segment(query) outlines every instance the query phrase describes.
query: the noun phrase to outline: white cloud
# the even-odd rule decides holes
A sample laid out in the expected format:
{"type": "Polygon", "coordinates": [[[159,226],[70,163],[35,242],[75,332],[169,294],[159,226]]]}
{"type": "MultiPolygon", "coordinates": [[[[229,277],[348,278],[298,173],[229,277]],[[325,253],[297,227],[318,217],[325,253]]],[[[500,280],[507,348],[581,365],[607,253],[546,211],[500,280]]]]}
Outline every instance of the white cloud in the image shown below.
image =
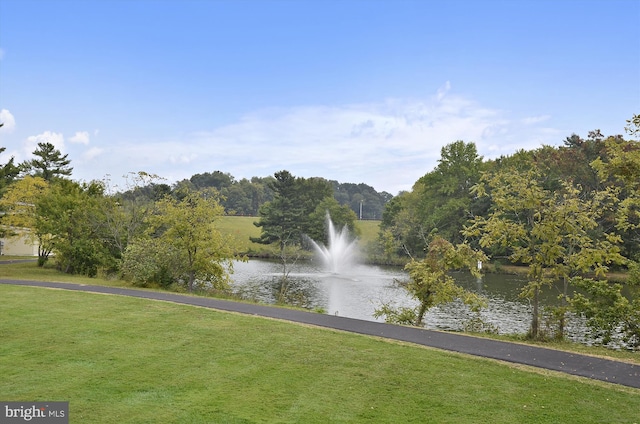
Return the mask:
{"type": "Polygon", "coordinates": [[[198,155],[195,153],[189,153],[191,154],[173,155],[169,156],[169,160],[171,162],[169,163],[181,165],[179,164],[186,164],[184,165],[191,163],[197,159],[198,155]]]}
{"type": "Polygon", "coordinates": [[[90,141],[89,133],[87,131],[83,131],[81,132],[76,132],[75,135],[70,138],[69,141],[73,143],[78,143],[88,145],[90,141]]]}
{"type": "Polygon", "coordinates": [[[438,89],[437,94],[437,100],[439,101],[443,99],[449,91],[451,89],[451,85],[449,81],[447,81],[444,86],[438,89]]]}
{"type": "Polygon", "coordinates": [[[50,143],[55,146],[55,148],[61,152],[64,152],[65,147],[63,134],[49,131],[46,131],[41,134],[35,136],[31,136],[27,138],[24,144],[24,148],[25,154],[30,155],[37,149],[38,143],[50,143]]]}
{"type": "Polygon", "coordinates": [[[98,147],[94,147],[85,151],[82,155],[82,159],[85,161],[90,161],[96,158],[104,153],[106,151],[103,149],[98,147]]]}
{"type": "Polygon", "coordinates": [[[157,174],[172,182],[187,178],[194,174],[218,170],[231,173],[236,179],[270,175],[285,168],[295,175],[306,177],[318,176],[343,182],[365,183],[394,194],[401,190],[409,190],[418,178],[431,171],[437,163],[442,147],[458,140],[475,143],[480,154],[487,159],[509,154],[519,149],[532,149],[544,144],[558,143],[561,139],[558,131],[548,126],[540,128],[532,118],[511,117],[508,111],[485,107],[470,99],[450,92],[450,84],[446,84],[430,98],[421,100],[391,99],[376,103],[350,104],[334,106],[307,106],[265,109],[252,112],[235,122],[207,131],[194,132],[183,137],[158,141],[131,139],[112,144],[103,151],[94,151],[101,161],[75,167],[74,174],[84,167],[93,174],[81,178],[87,179],[100,178],[107,174],[117,177],[133,171],[144,171],[157,174]],[[524,119],[531,121],[529,125],[523,126],[524,119]]]}
{"type": "Polygon", "coordinates": [[[14,130],[16,126],[16,122],[14,117],[9,110],[3,108],[0,112],[0,123],[3,123],[3,125],[0,129],[0,134],[5,133],[9,133],[14,130]]]}
{"type": "Polygon", "coordinates": [[[540,123],[548,120],[552,117],[549,115],[542,115],[538,116],[528,117],[521,119],[522,123],[526,125],[530,125],[540,123]]]}

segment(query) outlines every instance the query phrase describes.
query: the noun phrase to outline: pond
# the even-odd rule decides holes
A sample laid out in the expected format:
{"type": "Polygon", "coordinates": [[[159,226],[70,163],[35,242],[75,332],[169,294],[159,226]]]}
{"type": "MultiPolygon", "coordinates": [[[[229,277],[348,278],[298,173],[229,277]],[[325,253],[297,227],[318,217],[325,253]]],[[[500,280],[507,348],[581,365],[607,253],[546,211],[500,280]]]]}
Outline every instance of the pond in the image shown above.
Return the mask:
{"type": "MultiPolygon", "coordinates": [[[[280,302],[334,315],[365,320],[380,321],[385,319],[373,317],[375,310],[385,303],[397,306],[413,307],[417,304],[396,281],[408,277],[401,268],[369,265],[355,265],[340,273],[327,272],[321,263],[314,261],[301,261],[290,267],[286,287],[282,282],[282,264],[274,261],[253,259],[247,262],[235,262],[232,287],[235,293],[242,298],[272,304],[280,302]]],[[[528,301],[517,297],[526,282],[523,277],[488,273],[478,280],[468,273],[452,273],[458,284],[487,298],[489,306],[480,312],[479,318],[501,334],[524,333],[528,332],[531,316],[531,307],[528,301]]],[[[425,328],[460,331],[477,315],[462,304],[454,303],[430,309],[425,317],[425,328]]],[[[567,337],[578,342],[586,342],[584,321],[576,317],[570,317],[567,324],[567,337]]],[[[556,304],[558,292],[555,287],[543,292],[542,305],[556,304]]]]}

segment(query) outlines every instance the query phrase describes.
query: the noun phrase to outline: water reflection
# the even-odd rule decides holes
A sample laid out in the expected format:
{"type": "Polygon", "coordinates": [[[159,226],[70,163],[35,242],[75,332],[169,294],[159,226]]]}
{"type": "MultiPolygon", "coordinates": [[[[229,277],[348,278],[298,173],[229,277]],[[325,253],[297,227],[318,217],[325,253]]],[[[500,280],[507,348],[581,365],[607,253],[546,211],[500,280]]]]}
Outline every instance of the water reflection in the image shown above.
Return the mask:
{"type": "MultiPolygon", "coordinates": [[[[324,271],[320,263],[312,261],[301,262],[292,267],[287,279],[283,282],[281,265],[277,262],[261,260],[235,263],[233,291],[244,298],[271,304],[285,303],[313,310],[321,310],[328,314],[373,321],[383,321],[373,317],[374,311],[384,303],[408,307],[417,305],[404,289],[395,284],[396,280],[406,278],[406,273],[399,268],[364,265],[355,265],[347,272],[336,274],[324,271]]],[[[526,281],[521,276],[488,274],[478,279],[467,273],[455,273],[456,281],[466,289],[480,293],[488,299],[488,307],[477,315],[461,304],[455,303],[433,308],[425,316],[426,328],[462,331],[469,320],[479,318],[502,333],[527,333],[531,316],[531,307],[527,301],[517,297],[526,281]]],[[[572,316],[568,323],[568,337],[577,341],[584,341],[584,323],[572,316]]],[[[543,296],[543,304],[553,304],[557,302],[557,289],[548,289],[543,296]]]]}
{"type": "Polygon", "coordinates": [[[326,313],[348,317],[375,321],[372,314],[382,301],[398,300],[406,303],[411,301],[403,290],[394,284],[394,279],[406,277],[404,273],[397,268],[386,268],[374,266],[354,265],[350,271],[337,274],[324,271],[321,265],[313,261],[301,262],[292,267],[287,279],[283,282],[281,265],[277,262],[261,260],[252,260],[246,263],[240,262],[234,264],[233,285],[234,292],[244,298],[272,304],[283,300],[287,303],[311,309],[323,309],[326,313]]]}

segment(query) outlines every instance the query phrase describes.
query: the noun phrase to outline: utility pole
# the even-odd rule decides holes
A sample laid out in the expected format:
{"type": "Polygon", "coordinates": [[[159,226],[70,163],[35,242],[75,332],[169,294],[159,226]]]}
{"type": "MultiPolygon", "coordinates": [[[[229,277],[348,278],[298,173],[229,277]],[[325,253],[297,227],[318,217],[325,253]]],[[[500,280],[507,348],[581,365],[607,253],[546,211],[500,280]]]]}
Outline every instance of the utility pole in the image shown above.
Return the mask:
{"type": "Polygon", "coordinates": [[[361,199],[360,204],[359,219],[362,220],[362,214],[363,202],[361,199]]]}

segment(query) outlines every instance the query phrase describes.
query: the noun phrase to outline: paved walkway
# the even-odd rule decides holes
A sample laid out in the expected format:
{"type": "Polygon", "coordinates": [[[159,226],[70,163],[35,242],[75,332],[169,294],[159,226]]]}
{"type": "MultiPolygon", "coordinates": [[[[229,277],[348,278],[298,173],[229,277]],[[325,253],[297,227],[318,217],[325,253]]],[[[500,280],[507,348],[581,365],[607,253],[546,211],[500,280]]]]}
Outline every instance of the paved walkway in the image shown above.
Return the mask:
{"type": "Polygon", "coordinates": [[[335,316],[263,305],[237,302],[204,297],[190,296],[167,292],[158,292],[90,285],[12,280],[0,280],[0,284],[9,284],[42,287],[128,296],[172,302],[246,314],[285,320],[408,342],[436,348],[552,370],[636,388],[640,388],[640,365],[532,346],[463,335],[455,333],[429,330],[335,316]]]}

